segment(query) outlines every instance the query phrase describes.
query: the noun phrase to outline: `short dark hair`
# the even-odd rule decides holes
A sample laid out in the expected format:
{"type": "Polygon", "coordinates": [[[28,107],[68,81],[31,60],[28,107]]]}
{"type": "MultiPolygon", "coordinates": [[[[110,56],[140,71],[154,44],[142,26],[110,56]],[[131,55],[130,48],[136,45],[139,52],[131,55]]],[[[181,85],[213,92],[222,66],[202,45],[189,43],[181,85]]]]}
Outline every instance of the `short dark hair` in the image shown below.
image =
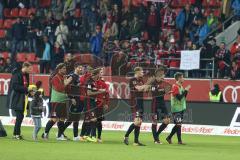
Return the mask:
{"type": "Polygon", "coordinates": [[[176,72],[174,75],[175,80],[178,81],[180,77],[184,76],[182,75],[184,74],[180,72],[176,72]]]}
{"type": "Polygon", "coordinates": [[[81,65],[81,64],[77,62],[77,63],[74,64],[74,68],[76,68],[83,65],[81,65]]]}
{"type": "Polygon", "coordinates": [[[29,67],[33,65],[29,62],[25,62],[22,64],[22,68],[29,67]]]}
{"type": "Polygon", "coordinates": [[[155,70],[155,74],[156,76],[159,72],[163,71],[166,72],[167,69],[166,66],[162,65],[160,67],[155,70]]]}
{"type": "Polygon", "coordinates": [[[97,68],[93,70],[92,71],[92,75],[94,76],[99,74],[101,70],[101,68],[97,68]]]}
{"type": "Polygon", "coordinates": [[[66,67],[66,64],[65,63],[61,63],[56,66],[56,70],[63,69],[61,68],[66,67]]]}

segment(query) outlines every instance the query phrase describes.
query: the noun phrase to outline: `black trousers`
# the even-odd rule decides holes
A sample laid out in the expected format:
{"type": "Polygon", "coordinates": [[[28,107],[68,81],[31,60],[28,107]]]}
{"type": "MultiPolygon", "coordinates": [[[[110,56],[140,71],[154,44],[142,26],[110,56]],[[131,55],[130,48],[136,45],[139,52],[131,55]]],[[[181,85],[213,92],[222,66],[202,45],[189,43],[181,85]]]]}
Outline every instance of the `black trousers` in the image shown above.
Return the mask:
{"type": "Polygon", "coordinates": [[[40,63],[40,73],[47,73],[45,74],[49,73],[50,67],[50,63],[51,65],[50,61],[41,60],[40,63]]]}
{"type": "Polygon", "coordinates": [[[21,135],[21,127],[24,116],[24,111],[22,110],[15,110],[16,116],[16,123],[15,121],[14,131],[13,135],[21,135]]]}

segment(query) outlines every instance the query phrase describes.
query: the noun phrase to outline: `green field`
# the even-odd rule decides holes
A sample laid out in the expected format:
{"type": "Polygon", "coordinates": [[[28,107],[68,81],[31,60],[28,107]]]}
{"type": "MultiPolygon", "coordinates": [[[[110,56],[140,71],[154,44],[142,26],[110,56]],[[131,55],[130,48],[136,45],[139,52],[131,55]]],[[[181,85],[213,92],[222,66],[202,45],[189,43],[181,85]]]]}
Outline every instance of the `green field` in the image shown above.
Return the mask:
{"type": "MultiPolygon", "coordinates": [[[[161,138],[163,145],[157,145],[152,142],[152,135],[149,133],[141,133],[140,140],[148,146],[143,147],[139,147],[131,145],[127,146],[122,143],[124,132],[111,132],[103,131],[103,138],[104,142],[102,144],[86,142],[77,142],[71,141],[59,142],[54,139],[56,131],[56,129],[52,130],[50,136],[50,140],[46,141],[41,140],[37,142],[31,140],[32,127],[24,127],[22,130],[25,140],[23,141],[12,140],[10,133],[12,133],[12,127],[7,127],[6,129],[9,135],[7,138],[0,138],[0,160],[156,160],[160,159],[165,160],[236,160],[240,158],[240,137],[205,136],[193,135],[183,135],[183,141],[188,144],[184,146],[175,144],[169,145],[164,140],[167,135],[163,135],[161,138]]],[[[70,138],[72,135],[72,129],[68,129],[66,133],[70,138]]],[[[129,137],[132,144],[133,137],[129,137]]],[[[174,137],[174,143],[176,143],[176,137],[174,137]]]]}

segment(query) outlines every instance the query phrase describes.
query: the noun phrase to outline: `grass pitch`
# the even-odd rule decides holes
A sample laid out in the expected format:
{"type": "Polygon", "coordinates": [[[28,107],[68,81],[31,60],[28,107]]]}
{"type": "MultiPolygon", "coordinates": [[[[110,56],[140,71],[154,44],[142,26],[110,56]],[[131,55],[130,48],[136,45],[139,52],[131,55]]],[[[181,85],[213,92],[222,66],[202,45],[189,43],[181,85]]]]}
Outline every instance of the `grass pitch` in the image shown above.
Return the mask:
{"type": "MultiPolygon", "coordinates": [[[[22,130],[25,140],[21,141],[13,140],[11,134],[14,127],[6,127],[8,134],[8,138],[0,138],[0,160],[156,160],[160,159],[173,160],[235,160],[240,158],[240,137],[207,136],[193,135],[183,135],[183,141],[188,144],[184,146],[176,145],[176,137],[172,140],[175,144],[169,145],[165,142],[166,134],[161,135],[161,140],[164,145],[157,145],[153,143],[151,133],[141,133],[140,138],[141,142],[148,146],[143,147],[132,146],[133,135],[131,135],[130,140],[131,144],[127,146],[122,143],[124,132],[115,132],[103,131],[103,138],[104,142],[102,144],[86,142],[80,142],[68,141],[60,142],[55,140],[56,129],[51,130],[49,141],[40,140],[36,142],[31,139],[33,127],[23,127],[22,130]]],[[[68,129],[66,135],[72,138],[72,129],[68,129]]],[[[39,132],[42,133],[43,129],[39,132]]]]}

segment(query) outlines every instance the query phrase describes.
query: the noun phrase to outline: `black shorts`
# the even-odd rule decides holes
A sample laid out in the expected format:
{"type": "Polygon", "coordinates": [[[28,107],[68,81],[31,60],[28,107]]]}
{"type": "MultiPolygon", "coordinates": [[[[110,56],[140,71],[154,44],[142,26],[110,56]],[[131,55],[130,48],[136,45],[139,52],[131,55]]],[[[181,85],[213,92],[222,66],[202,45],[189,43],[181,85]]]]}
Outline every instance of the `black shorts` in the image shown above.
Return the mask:
{"type": "Polygon", "coordinates": [[[66,103],[59,103],[51,102],[51,104],[49,108],[50,111],[49,114],[50,112],[49,117],[52,118],[56,118],[67,119],[68,115],[68,109],[66,103]]]}
{"type": "Polygon", "coordinates": [[[84,102],[79,100],[80,101],[76,101],[77,103],[76,105],[72,105],[71,102],[67,104],[69,105],[68,109],[69,107],[69,112],[68,116],[67,121],[74,121],[72,122],[76,121],[80,121],[81,115],[83,110],[84,104],[84,102]]]}
{"type": "Polygon", "coordinates": [[[172,113],[174,122],[176,124],[182,124],[184,116],[184,111],[180,111],[182,112],[178,112],[172,113]]]}
{"type": "Polygon", "coordinates": [[[131,108],[132,112],[132,118],[133,120],[137,117],[143,118],[144,110],[144,105],[143,101],[144,103],[143,99],[136,99],[134,104],[131,108]]]}
{"type": "Polygon", "coordinates": [[[100,107],[102,108],[98,107],[95,109],[95,114],[98,122],[99,121],[103,121],[105,119],[104,114],[104,108],[100,107]]]}
{"type": "Polygon", "coordinates": [[[156,102],[154,99],[152,102],[151,113],[152,111],[152,120],[158,120],[163,119],[169,117],[170,117],[169,114],[168,110],[166,106],[165,102],[156,102]]]}

